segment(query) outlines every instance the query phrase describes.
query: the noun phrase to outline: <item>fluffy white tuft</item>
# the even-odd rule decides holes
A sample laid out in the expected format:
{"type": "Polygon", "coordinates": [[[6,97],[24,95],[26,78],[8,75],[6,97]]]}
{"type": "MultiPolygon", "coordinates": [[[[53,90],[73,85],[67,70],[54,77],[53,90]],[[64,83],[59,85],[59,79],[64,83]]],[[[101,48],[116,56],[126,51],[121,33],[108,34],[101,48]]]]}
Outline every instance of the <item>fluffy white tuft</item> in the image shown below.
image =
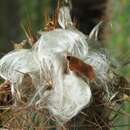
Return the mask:
{"type": "Polygon", "coordinates": [[[41,36],[33,48],[29,50],[25,49],[14,51],[4,56],[0,61],[0,76],[6,80],[11,81],[12,85],[12,93],[18,102],[26,103],[27,106],[34,106],[38,108],[38,109],[42,109],[47,108],[59,123],[64,123],[68,121],[78,114],[80,111],[90,103],[91,95],[92,97],[89,83],[84,80],[73,72],[69,70],[67,62],[65,58],[67,54],[78,57],[79,58],[88,64],[92,65],[95,71],[96,77],[102,81],[106,80],[107,74],[108,69],[109,71],[109,65],[106,58],[105,54],[93,52],[90,52],[87,43],[86,36],[77,30],[75,29],[58,29],[48,32],[41,32],[41,36]]]}

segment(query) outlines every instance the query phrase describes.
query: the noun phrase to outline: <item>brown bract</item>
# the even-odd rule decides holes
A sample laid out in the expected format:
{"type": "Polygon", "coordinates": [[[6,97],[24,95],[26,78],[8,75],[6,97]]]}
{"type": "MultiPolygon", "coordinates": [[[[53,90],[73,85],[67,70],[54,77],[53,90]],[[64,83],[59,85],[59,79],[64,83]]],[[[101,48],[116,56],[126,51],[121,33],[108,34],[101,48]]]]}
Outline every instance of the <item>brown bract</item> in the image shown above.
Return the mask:
{"type": "Polygon", "coordinates": [[[45,21],[43,22],[45,22],[44,31],[50,31],[56,29],[58,26],[58,21],[60,6],[60,0],[58,0],[57,6],[55,10],[54,15],[51,19],[49,16],[48,9],[45,10],[44,17],[45,21]]]}

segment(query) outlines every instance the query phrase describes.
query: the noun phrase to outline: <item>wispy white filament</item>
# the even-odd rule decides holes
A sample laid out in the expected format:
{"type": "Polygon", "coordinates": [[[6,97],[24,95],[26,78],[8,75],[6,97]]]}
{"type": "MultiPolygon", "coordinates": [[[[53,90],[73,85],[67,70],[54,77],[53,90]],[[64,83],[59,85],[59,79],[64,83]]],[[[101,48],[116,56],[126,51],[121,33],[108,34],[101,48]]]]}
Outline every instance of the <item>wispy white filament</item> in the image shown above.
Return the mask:
{"type": "Polygon", "coordinates": [[[55,116],[58,121],[62,121],[65,122],[69,120],[76,115],[77,115],[77,111],[78,112],[85,107],[86,107],[86,103],[88,104],[90,101],[91,96],[91,92],[90,88],[87,83],[86,83],[81,79],[76,76],[71,72],[65,76],[62,85],[64,86],[61,86],[62,88],[63,93],[58,93],[57,92],[59,88],[59,86],[55,86],[55,93],[52,93],[49,98],[49,102],[48,106],[50,110],[55,116]],[[62,97],[61,98],[61,102],[60,103],[58,97],[62,97]],[[59,94],[59,96],[57,95],[59,94]]]}
{"type": "Polygon", "coordinates": [[[0,61],[0,76],[6,80],[10,80],[12,84],[12,92],[18,101],[26,102],[28,106],[32,105],[38,107],[36,108],[42,109],[47,108],[54,117],[59,122],[65,123],[71,119],[76,115],[85,107],[90,103],[91,96],[91,92],[89,83],[85,81],[74,72],[69,70],[67,61],[65,56],[68,54],[79,58],[88,64],[92,65],[95,71],[96,76],[95,80],[99,78],[102,82],[107,79],[107,73],[109,69],[109,65],[106,58],[105,54],[96,52],[89,51],[87,40],[86,36],[77,30],[75,29],[58,29],[48,32],[41,32],[41,36],[33,48],[29,50],[25,49],[14,51],[4,56],[0,61]]]}
{"type": "Polygon", "coordinates": [[[33,50],[37,52],[39,58],[42,58],[42,55],[46,55],[47,54],[52,55],[54,53],[68,53],[83,59],[85,58],[88,52],[88,45],[86,41],[86,36],[82,33],[75,29],[74,30],[68,29],[70,30],[57,29],[56,30],[44,33],[45,32],[41,32],[41,36],[39,40],[35,46],[33,50]]]}
{"type": "Polygon", "coordinates": [[[97,76],[96,77],[102,80],[106,81],[107,79],[108,72],[110,67],[109,64],[108,60],[106,55],[100,52],[90,52],[86,57],[86,58],[85,62],[93,66],[93,67],[95,71],[97,76]]]}
{"type": "MultiPolygon", "coordinates": [[[[33,81],[36,81],[35,79],[36,79],[39,77],[36,77],[38,72],[39,67],[38,69],[37,67],[38,65],[36,63],[33,57],[33,54],[31,50],[24,49],[20,49],[22,50],[13,51],[4,56],[0,61],[0,76],[6,80],[9,80],[12,84],[12,88],[11,88],[13,96],[14,95],[20,98],[20,94],[21,96],[22,94],[23,88],[27,88],[30,86],[26,86],[29,84],[22,84],[24,83],[26,79],[25,80],[25,75],[28,74],[30,75],[26,76],[27,80],[30,76],[30,79],[34,79],[34,80],[31,82],[35,84],[33,81]],[[20,93],[21,91],[21,94],[20,93]]],[[[18,99],[20,100],[22,99],[18,99]]]]}
{"type": "Polygon", "coordinates": [[[65,29],[73,26],[73,24],[70,14],[70,7],[66,7],[68,6],[60,8],[60,12],[58,22],[61,27],[61,28],[65,29]]]}

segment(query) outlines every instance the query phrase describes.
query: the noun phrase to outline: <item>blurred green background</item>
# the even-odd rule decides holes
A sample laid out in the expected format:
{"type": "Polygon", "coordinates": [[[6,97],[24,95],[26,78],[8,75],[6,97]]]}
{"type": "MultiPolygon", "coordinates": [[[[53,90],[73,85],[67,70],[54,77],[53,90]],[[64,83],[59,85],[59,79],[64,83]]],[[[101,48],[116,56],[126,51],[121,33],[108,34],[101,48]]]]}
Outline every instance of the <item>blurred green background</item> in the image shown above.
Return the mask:
{"type": "MultiPolygon", "coordinates": [[[[111,32],[111,36],[108,42],[107,46],[111,54],[115,56],[116,57],[120,58],[122,60],[127,57],[130,57],[130,0],[112,0],[112,14],[111,27],[112,25],[111,32]]],[[[130,130],[130,119],[129,115],[120,115],[115,121],[115,123],[117,127],[113,128],[113,130],[130,130]]],[[[130,65],[122,69],[120,73],[126,76],[127,76],[128,80],[130,80],[130,65]]],[[[122,111],[130,113],[130,102],[125,102],[122,106],[122,111]]]]}
{"type": "MultiPolygon", "coordinates": [[[[25,39],[25,35],[21,27],[22,23],[24,26],[30,19],[32,22],[32,26],[34,31],[37,32],[38,30],[42,30],[44,26],[44,11],[47,7],[51,9],[50,13],[51,13],[56,3],[56,0],[1,0],[0,5],[0,57],[7,53],[8,51],[12,50],[13,46],[14,45],[10,42],[13,41],[19,42],[25,39]]],[[[123,58],[127,56],[127,54],[130,58],[130,0],[112,0],[112,12],[109,12],[112,17],[111,23],[111,36],[108,42],[107,47],[111,54],[115,56],[116,57],[123,58]]],[[[121,126],[112,129],[117,130],[130,130],[130,118],[126,116],[117,118],[116,122],[117,126],[121,126]]],[[[121,71],[122,74],[127,76],[128,79],[130,79],[130,66],[124,67],[121,71]]],[[[124,104],[126,105],[122,106],[124,110],[130,113],[130,103],[126,103],[124,104]]]]}
{"type": "MultiPolygon", "coordinates": [[[[109,50],[111,51],[112,55],[116,55],[114,56],[121,58],[119,59],[124,58],[129,56],[130,58],[130,0],[113,0],[112,3],[112,15],[111,26],[112,24],[111,33],[112,31],[111,35],[108,45],[109,50]]],[[[123,70],[121,72],[124,74],[130,79],[130,66],[125,67],[127,68],[123,68],[123,70]]]]}

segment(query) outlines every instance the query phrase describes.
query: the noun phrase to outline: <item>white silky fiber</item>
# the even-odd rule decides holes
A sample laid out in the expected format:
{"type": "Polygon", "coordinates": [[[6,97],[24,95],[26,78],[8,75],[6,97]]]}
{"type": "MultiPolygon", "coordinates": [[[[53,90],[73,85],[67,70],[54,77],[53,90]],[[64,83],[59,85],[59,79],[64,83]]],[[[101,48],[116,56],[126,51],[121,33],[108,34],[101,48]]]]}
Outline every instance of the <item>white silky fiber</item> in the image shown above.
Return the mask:
{"type": "Polygon", "coordinates": [[[80,59],[84,62],[91,65],[94,69],[96,75],[95,79],[99,79],[103,81],[107,79],[107,72],[109,69],[109,65],[106,58],[105,54],[97,52],[93,52],[88,48],[87,38],[84,34],[77,30],[73,28],[69,29],[57,29],[47,32],[41,32],[41,35],[39,39],[31,49],[21,49],[13,51],[4,56],[0,61],[0,76],[6,80],[9,80],[12,84],[12,93],[15,98],[16,102],[24,103],[27,106],[32,106],[38,109],[48,109],[51,115],[55,118],[58,123],[65,123],[70,120],[80,112],[81,110],[89,105],[91,97],[92,97],[90,84],[89,83],[89,79],[85,80],[74,72],[69,69],[68,62],[66,58],[67,55],[74,56],[80,59]]]}
{"type": "Polygon", "coordinates": [[[22,99],[20,99],[24,96],[23,93],[26,89],[27,88],[31,88],[29,87],[37,83],[35,79],[39,77],[35,77],[37,76],[38,70],[40,68],[37,68],[38,65],[36,63],[33,57],[32,51],[30,50],[24,49],[20,49],[22,50],[16,50],[9,53],[3,57],[0,61],[0,75],[3,79],[8,80],[12,83],[12,87],[11,90],[13,95],[21,102],[22,99]],[[33,81],[31,80],[34,79],[33,81]]]}
{"type": "Polygon", "coordinates": [[[96,77],[102,80],[107,80],[107,77],[110,66],[107,58],[106,55],[100,52],[89,52],[89,53],[86,57],[86,58],[85,62],[93,66],[93,67],[95,71],[97,76],[96,77]]]}
{"type": "Polygon", "coordinates": [[[41,32],[41,36],[37,43],[36,44],[34,48],[34,50],[38,55],[39,58],[42,58],[42,56],[48,53],[50,55],[54,53],[67,53],[78,57],[84,59],[86,56],[88,52],[88,45],[86,41],[86,36],[82,33],[75,29],[66,29],[68,30],[60,29],[56,29],[56,30],[48,32],[41,32]]]}

